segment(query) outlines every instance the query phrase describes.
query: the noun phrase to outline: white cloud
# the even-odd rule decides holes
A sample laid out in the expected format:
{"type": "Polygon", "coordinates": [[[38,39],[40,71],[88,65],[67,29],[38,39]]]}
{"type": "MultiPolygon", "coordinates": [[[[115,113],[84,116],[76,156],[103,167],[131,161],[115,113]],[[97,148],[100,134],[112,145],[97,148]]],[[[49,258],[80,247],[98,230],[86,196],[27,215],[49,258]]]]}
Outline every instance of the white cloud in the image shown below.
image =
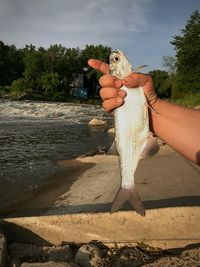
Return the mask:
{"type": "Polygon", "coordinates": [[[69,46],[78,46],[82,47],[88,43],[101,43],[113,46],[126,42],[125,37],[130,34],[134,37],[134,32],[143,31],[148,23],[147,16],[150,6],[154,0],[102,0],[61,0],[57,1],[51,0],[0,0],[0,24],[1,38],[6,41],[10,40],[18,46],[23,46],[27,43],[33,42],[33,44],[45,46],[55,43],[67,44],[69,46]]]}
{"type": "Polygon", "coordinates": [[[171,36],[181,33],[178,31],[184,26],[192,11],[199,8],[199,1],[195,0],[170,0],[166,1],[154,0],[0,0],[0,39],[8,44],[14,44],[19,48],[31,43],[37,46],[47,47],[52,44],[61,44],[67,47],[78,47],[83,48],[87,44],[101,44],[106,45],[123,50],[128,56],[135,66],[142,64],[148,64],[151,68],[161,68],[162,56],[174,53],[170,44],[171,36]]]}

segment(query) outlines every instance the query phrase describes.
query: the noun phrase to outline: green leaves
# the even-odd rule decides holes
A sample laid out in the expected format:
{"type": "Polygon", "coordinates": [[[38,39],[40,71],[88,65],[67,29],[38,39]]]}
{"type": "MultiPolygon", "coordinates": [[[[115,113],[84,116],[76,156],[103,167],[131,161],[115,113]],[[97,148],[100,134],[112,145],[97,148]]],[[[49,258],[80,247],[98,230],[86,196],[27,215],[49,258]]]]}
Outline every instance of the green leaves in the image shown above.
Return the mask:
{"type": "Polygon", "coordinates": [[[74,74],[83,74],[85,85],[89,90],[90,97],[98,94],[98,80],[101,75],[89,67],[87,63],[88,59],[92,58],[96,58],[107,61],[112,48],[101,45],[93,46],[95,45],[86,45],[85,49],[82,50],[78,48],[67,48],[61,45],[52,45],[46,49],[42,47],[37,48],[31,44],[22,49],[16,49],[15,46],[8,46],[1,42],[0,43],[0,86],[11,85],[11,90],[15,93],[27,93],[25,92],[53,97],[55,95],[60,98],[69,96],[71,91],[71,85],[73,80],[74,74]]]}
{"type": "Polygon", "coordinates": [[[21,50],[17,50],[15,46],[14,45],[10,46],[6,45],[1,41],[0,42],[0,85],[5,86],[7,86],[11,84],[13,80],[17,79],[17,78],[21,77],[23,70],[24,66],[22,58],[21,50]]]}
{"type": "Polygon", "coordinates": [[[164,98],[169,98],[171,95],[171,88],[172,86],[170,76],[166,71],[158,70],[154,70],[148,73],[152,76],[155,88],[159,97],[164,98]]]}
{"type": "Polygon", "coordinates": [[[43,89],[46,94],[52,94],[56,92],[57,90],[58,85],[60,84],[59,77],[58,73],[48,72],[44,73],[40,76],[40,78],[39,83],[41,87],[41,89],[43,89]]]}
{"type": "Polygon", "coordinates": [[[177,62],[176,61],[177,71],[176,84],[177,90],[188,92],[191,91],[196,91],[196,92],[200,91],[200,78],[199,80],[200,74],[200,14],[197,10],[191,16],[182,32],[182,35],[174,36],[171,43],[175,46],[177,62]]]}

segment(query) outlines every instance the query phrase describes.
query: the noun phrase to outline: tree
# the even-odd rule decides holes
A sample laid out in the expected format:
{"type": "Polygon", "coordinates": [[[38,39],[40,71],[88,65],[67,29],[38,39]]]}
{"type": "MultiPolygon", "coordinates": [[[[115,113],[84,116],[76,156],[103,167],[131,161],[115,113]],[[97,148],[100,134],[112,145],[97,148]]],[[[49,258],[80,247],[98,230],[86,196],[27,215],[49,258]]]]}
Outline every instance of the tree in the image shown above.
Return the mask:
{"type": "Polygon", "coordinates": [[[195,92],[200,91],[200,33],[200,13],[196,10],[191,16],[186,25],[184,29],[181,29],[182,35],[178,35],[173,37],[173,41],[171,43],[175,46],[177,62],[176,64],[177,68],[176,83],[177,90],[185,92],[195,92]]]}
{"type": "Polygon", "coordinates": [[[101,60],[105,62],[108,62],[109,56],[111,52],[112,49],[109,47],[101,45],[96,46],[92,45],[86,45],[85,49],[82,52],[80,56],[81,64],[81,65],[85,73],[86,83],[89,90],[89,94],[90,96],[94,96],[98,93],[96,89],[98,88],[98,79],[100,78],[101,74],[102,73],[99,73],[95,70],[89,67],[87,63],[90,58],[96,58],[101,60]]]}
{"type": "Polygon", "coordinates": [[[6,86],[10,85],[13,81],[21,76],[24,69],[24,65],[23,61],[22,54],[21,50],[17,50],[15,46],[13,45],[10,46],[6,45],[1,41],[0,42],[0,85],[5,86],[6,86]]]}
{"type": "Polygon", "coordinates": [[[56,73],[59,75],[60,83],[59,89],[66,92],[69,91],[69,86],[72,80],[72,74],[78,72],[79,74],[82,70],[81,71],[80,56],[80,49],[78,48],[66,48],[60,45],[52,45],[44,52],[45,56],[44,62],[45,70],[45,71],[51,73],[56,73]]]}
{"type": "Polygon", "coordinates": [[[168,73],[166,71],[158,70],[154,70],[148,73],[153,77],[153,79],[154,85],[156,89],[158,96],[162,98],[169,98],[171,95],[171,85],[169,77],[170,77],[168,73]]]}
{"type": "Polygon", "coordinates": [[[162,64],[163,66],[167,71],[169,75],[177,73],[176,72],[176,58],[174,56],[170,55],[168,56],[163,56],[163,64],[162,64]]]}
{"type": "Polygon", "coordinates": [[[50,72],[46,72],[41,75],[40,80],[39,82],[42,89],[44,90],[45,94],[52,94],[56,92],[60,82],[59,79],[59,75],[56,73],[50,72]]]}
{"type": "Polygon", "coordinates": [[[0,89],[3,84],[2,91],[5,92],[4,86],[11,85],[11,91],[17,93],[32,93],[35,95],[45,94],[51,97],[55,95],[65,98],[69,95],[74,77],[77,74],[83,74],[85,82],[85,86],[89,89],[89,95],[94,96],[98,93],[97,90],[98,79],[101,75],[88,66],[87,62],[89,58],[98,58],[107,62],[112,48],[100,45],[96,46],[92,45],[87,45],[82,51],[78,48],[67,48],[61,45],[52,45],[46,49],[42,47],[37,48],[31,44],[26,46],[22,49],[16,49],[15,46],[9,46],[0,41],[0,89]]]}
{"type": "Polygon", "coordinates": [[[31,49],[25,49],[24,52],[24,58],[25,70],[23,74],[23,78],[24,78],[26,84],[28,84],[29,89],[30,89],[34,92],[39,92],[40,90],[39,83],[40,77],[45,70],[44,65],[44,53],[40,51],[35,50],[35,48],[31,47],[31,49]]]}

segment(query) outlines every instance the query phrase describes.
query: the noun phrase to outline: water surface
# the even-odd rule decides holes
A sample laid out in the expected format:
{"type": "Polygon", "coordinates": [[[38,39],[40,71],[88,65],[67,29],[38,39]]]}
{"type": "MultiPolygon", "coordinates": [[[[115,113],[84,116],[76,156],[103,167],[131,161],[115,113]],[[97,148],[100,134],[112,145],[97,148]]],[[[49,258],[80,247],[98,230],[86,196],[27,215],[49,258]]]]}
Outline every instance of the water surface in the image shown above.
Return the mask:
{"type": "Polygon", "coordinates": [[[50,180],[61,171],[61,167],[56,163],[60,160],[70,159],[82,155],[99,147],[107,147],[111,139],[107,132],[108,127],[112,124],[112,118],[105,113],[100,106],[84,105],[78,105],[61,103],[22,101],[1,101],[0,104],[0,201],[0,210],[4,209],[7,205],[20,195],[24,195],[31,190],[36,190],[42,185],[50,180]],[[95,117],[108,121],[106,126],[89,126],[88,122],[95,117]]]}

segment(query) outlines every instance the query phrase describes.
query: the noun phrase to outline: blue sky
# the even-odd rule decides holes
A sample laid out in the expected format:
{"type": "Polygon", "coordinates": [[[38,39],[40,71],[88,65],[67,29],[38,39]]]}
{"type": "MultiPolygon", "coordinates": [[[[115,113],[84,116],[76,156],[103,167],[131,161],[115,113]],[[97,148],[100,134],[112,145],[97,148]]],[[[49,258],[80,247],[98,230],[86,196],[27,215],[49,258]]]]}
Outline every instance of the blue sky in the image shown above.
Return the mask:
{"type": "Polygon", "coordinates": [[[84,48],[86,44],[101,44],[110,46],[114,49],[121,49],[127,55],[133,66],[148,64],[147,70],[158,69],[162,68],[163,56],[173,55],[174,51],[173,47],[170,43],[172,36],[180,34],[190,16],[194,10],[200,10],[200,0],[55,0],[0,0],[0,40],[7,44],[14,44],[19,48],[31,43],[37,47],[41,46],[48,47],[52,44],[61,44],[66,47],[77,47],[84,48]]]}

